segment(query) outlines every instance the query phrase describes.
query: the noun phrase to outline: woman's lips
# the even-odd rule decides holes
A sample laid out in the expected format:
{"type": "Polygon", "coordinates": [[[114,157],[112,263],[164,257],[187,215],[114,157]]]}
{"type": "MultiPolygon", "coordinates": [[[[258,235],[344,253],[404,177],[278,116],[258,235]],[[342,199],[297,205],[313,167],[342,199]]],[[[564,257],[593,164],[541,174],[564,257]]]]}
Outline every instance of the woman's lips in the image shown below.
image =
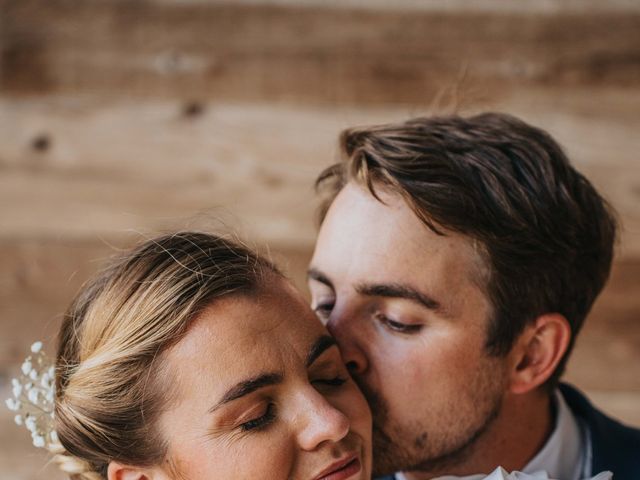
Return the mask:
{"type": "Polygon", "coordinates": [[[362,467],[358,456],[354,454],[347,457],[334,463],[321,472],[318,476],[314,477],[314,480],[345,480],[360,472],[362,467]]]}

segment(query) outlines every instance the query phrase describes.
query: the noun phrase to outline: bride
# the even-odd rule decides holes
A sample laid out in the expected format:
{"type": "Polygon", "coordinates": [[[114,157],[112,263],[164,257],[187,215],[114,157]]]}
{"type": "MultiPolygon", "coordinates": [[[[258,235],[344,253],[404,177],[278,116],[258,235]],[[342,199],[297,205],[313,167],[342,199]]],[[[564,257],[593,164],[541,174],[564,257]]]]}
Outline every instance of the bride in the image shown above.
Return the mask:
{"type": "Polygon", "coordinates": [[[371,478],[371,416],[365,400],[348,375],[335,344],[305,302],[271,263],[241,246],[212,235],[185,232],[150,240],[116,261],[82,289],[63,318],[55,367],[54,433],[46,437],[60,467],[75,480],[248,479],[362,480],[371,478]]]}

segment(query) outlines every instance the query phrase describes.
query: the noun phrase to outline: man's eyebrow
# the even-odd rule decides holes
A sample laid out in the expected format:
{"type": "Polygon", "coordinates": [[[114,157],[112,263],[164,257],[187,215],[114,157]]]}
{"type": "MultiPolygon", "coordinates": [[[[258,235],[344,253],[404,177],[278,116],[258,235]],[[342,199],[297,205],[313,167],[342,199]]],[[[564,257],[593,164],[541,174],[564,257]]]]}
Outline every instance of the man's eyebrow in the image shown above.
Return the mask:
{"type": "Polygon", "coordinates": [[[325,351],[333,346],[337,345],[336,340],[332,337],[328,335],[323,335],[317,339],[310,349],[305,362],[306,367],[308,367],[325,351]]]}
{"type": "Polygon", "coordinates": [[[410,300],[418,303],[430,310],[441,310],[441,304],[429,296],[410,286],[396,283],[388,284],[363,284],[357,285],[355,289],[359,294],[369,296],[375,296],[393,298],[401,298],[410,300]]]}
{"type": "Polygon", "coordinates": [[[247,395],[263,387],[278,384],[283,381],[283,376],[279,373],[265,373],[249,379],[241,381],[231,388],[223,395],[222,399],[209,409],[210,413],[227,403],[247,395]]]}
{"type": "Polygon", "coordinates": [[[313,267],[308,269],[307,274],[308,279],[312,279],[328,286],[333,289],[334,288],[332,283],[326,275],[319,270],[313,267]]]}

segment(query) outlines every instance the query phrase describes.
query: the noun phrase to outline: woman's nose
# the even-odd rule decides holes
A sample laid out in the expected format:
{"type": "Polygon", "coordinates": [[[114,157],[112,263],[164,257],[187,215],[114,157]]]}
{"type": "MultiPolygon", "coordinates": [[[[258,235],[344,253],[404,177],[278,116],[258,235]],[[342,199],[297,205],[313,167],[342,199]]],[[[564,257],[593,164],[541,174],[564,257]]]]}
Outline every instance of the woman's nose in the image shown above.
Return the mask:
{"type": "Polygon", "coordinates": [[[337,442],[341,440],[348,434],[350,427],[350,422],[346,415],[332,404],[324,397],[317,390],[313,389],[309,396],[305,396],[302,400],[301,406],[304,410],[301,416],[303,417],[298,437],[301,448],[305,450],[310,451],[315,449],[325,442],[337,442]]]}

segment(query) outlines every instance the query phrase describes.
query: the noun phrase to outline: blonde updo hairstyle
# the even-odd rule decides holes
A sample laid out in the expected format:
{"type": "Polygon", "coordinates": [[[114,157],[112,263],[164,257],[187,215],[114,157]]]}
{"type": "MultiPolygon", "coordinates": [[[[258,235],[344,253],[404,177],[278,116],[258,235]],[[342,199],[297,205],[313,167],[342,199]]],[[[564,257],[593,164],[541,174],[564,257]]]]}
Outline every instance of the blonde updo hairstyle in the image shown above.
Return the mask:
{"type": "Polygon", "coordinates": [[[60,331],[56,367],[55,427],[60,443],[52,449],[58,464],[73,480],[105,480],[110,461],[141,467],[158,465],[166,459],[167,444],[156,428],[158,418],[171,399],[171,378],[163,364],[162,352],[180,340],[197,314],[217,299],[230,295],[246,295],[257,291],[267,275],[279,274],[273,265],[245,247],[213,235],[193,232],[182,232],[148,241],[117,260],[82,288],[66,313],[60,331]]]}

